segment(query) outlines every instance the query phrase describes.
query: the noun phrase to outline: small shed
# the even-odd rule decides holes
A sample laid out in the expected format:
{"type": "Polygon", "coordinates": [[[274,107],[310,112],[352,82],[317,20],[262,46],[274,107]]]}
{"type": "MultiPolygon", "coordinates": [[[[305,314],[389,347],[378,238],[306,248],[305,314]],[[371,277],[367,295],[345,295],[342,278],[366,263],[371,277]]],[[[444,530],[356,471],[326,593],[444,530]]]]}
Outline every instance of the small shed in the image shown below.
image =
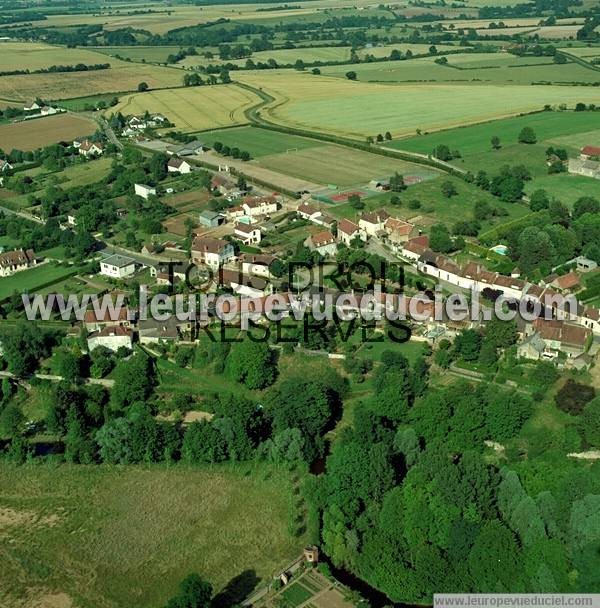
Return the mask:
{"type": "Polygon", "coordinates": [[[223,223],[224,217],[219,213],[208,209],[200,212],[199,217],[199,221],[203,226],[210,227],[217,227],[223,223]]]}

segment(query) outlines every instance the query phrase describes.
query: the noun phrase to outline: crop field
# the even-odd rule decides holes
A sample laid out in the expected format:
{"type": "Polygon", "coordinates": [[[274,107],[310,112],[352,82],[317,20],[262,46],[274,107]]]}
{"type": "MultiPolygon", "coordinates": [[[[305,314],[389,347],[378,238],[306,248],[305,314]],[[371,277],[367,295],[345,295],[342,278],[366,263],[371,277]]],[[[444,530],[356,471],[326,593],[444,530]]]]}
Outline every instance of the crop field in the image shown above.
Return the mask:
{"type": "Polygon", "coordinates": [[[69,141],[75,138],[93,134],[97,127],[96,123],[90,119],[85,117],[66,114],[52,116],[10,124],[0,125],[0,140],[2,149],[6,151],[17,149],[25,151],[32,150],[62,141],[69,141]]]}
{"type": "Polygon", "coordinates": [[[595,57],[600,56],[600,47],[595,46],[593,47],[571,47],[560,49],[565,52],[572,55],[586,59],[595,57]]]}
{"type": "Polygon", "coordinates": [[[365,152],[335,145],[322,145],[315,148],[300,149],[294,152],[277,154],[261,157],[258,162],[266,168],[295,177],[309,179],[318,183],[335,185],[343,188],[364,186],[366,182],[375,179],[387,179],[396,171],[406,176],[418,176],[424,179],[430,179],[438,176],[437,172],[425,169],[421,166],[395,159],[371,154],[365,152]]]}
{"type": "Polygon", "coordinates": [[[74,49],[33,42],[5,42],[1,44],[0,61],[0,71],[8,71],[18,69],[36,70],[54,65],[73,65],[79,63],[90,64],[107,63],[106,59],[94,52],[81,48],[74,49]]]}
{"type": "MultiPolygon", "coordinates": [[[[378,63],[365,63],[351,68],[357,75],[358,81],[380,82],[471,82],[475,85],[481,83],[505,83],[526,84],[543,82],[547,83],[600,82],[600,72],[585,67],[574,63],[559,65],[546,57],[518,57],[504,53],[488,54],[463,53],[447,56],[448,65],[438,65],[432,56],[413,60],[378,63]]],[[[322,68],[323,75],[345,78],[349,66],[330,66],[322,68]]]]}
{"type": "Polygon", "coordinates": [[[217,141],[229,146],[238,148],[249,152],[253,158],[288,152],[293,152],[322,145],[322,142],[310,139],[254,127],[243,127],[211,131],[202,134],[202,139],[211,146],[217,141]]]}
{"type": "Polygon", "coordinates": [[[276,123],[306,129],[310,129],[362,138],[389,130],[395,136],[414,134],[417,128],[424,130],[435,130],[513,115],[541,108],[545,104],[565,103],[572,106],[577,102],[598,103],[600,94],[591,87],[485,85],[473,86],[465,85],[421,84],[391,85],[356,82],[296,72],[292,73],[273,70],[266,73],[244,73],[235,76],[241,81],[265,91],[274,97],[275,101],[260,109],[262,116],[276,123]]]}
{"type": "Polygon", "coordinates": [[[10,535],[12,543],[3,542],[0,551],[3,567],[0,573],[0,603],[6,608],[21,606],[76,606],[84,608],[127,606],[133,608],[163,605],[175,592],[180,581],[191,572],[197,572],[219,591],[231,580],[245,573],[255,583],[266,579],[301,553],[303,538],[295,539],[288,533],[290,481],[283,471],[264,466],[161,467],[59,466],[34,466],[14,467],[2,464],[0,481],[0,536],[10,535]],[[263,541],[269,539],[267,552],[263,541]]]}
{"type": "MultiPolygon", "coordinates": [[[[0,97],[26,100],[38,97],[49,100],[59,100],[105,93],[137,90],[139,82],[146,82],[151,89],[178,86],[182,84],[182,72],[176,68],[170,68],[151,65],[126,63],[112,58],[110,69],[86,72],[74,72],[55,74],[36,74],[0,77],[0,97]]],[[[95,54],[97,64],[105,62],[100,54],[95,54]]]]}
{"type": "Polygon", "coordinates": [[[142,114],[147,110],[152,113],[162,113],[174,123],[178,129],[186,131],[197,131],[245,123],[244,110],[256,104],[259,100],[255,95],[234,85],[215,85],[211,86],[183,88],[135,94],[123,98],[118,105],[110,109],[110,113],[120,111],[124,114],[142,114]]]}

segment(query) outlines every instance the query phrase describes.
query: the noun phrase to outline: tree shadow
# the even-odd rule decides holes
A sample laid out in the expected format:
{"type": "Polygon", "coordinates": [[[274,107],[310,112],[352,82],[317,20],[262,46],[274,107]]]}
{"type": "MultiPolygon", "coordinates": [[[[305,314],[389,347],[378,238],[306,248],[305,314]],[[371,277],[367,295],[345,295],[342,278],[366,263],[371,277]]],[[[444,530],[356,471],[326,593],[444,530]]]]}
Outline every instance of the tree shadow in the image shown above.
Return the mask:
{"type": "Polygon", "coordinates": [[[223,590],[214,597],[211,603],[211,608],[229,608],[243,602],[254,590],[261,580],[254,570],[246,570],[242,573],[230,580],[223,590]]]}

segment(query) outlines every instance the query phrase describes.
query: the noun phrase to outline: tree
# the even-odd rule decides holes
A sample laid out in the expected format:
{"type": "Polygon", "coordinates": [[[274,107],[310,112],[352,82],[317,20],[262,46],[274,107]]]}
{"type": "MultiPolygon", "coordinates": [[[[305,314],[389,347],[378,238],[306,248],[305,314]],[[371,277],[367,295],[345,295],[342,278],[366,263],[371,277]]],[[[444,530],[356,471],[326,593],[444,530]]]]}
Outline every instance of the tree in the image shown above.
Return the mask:
{"type": "Polygon", "coordinates": [[[349,205],[355,209],[359,210],[364,208],[365,206],[364,202],[362,200],[358,194],[353,194],[348,197],[348,201],[349,205]]]}
{"type": "Polygon", "coordinates": [[[143,81],[139,83],[137,88],[138,92],[144,92],[148,90],[149,88],[148,84],[145,82],[143,81]]]}
{"type": "Polygon", "coordinates": [[[557,393],[555,397],[555,403],[558,408],[573,415],[579,415],[583,411],[585,406],[595,397],[595,390],[593,387],[579,383],[572,379],[568,379],[561,389],[557,393]]]}
{"type": "Polygon", "coordinates": [[[143,352],[138,352],[128,360],[123,360],[118,363],[114,372],[114,385],[111,391],[111,397],[110,402],[112,410],[122,410],[137,402],[145,402],[151,393],[155,382],[155,373],[154,366],[150,357],[143,352]]]}
{"type": "Polygon", "coordinates": [[[387,130],[384,136],[386,141],[390,141],[392,140],[392,136],[390,132],[388,131],[387,130]]]}
{"type": "Polygon", "coordinates": [[[406,189],[407,187],[404,180],[404,177],[397,172],[396,171],[392,177],[391,175],[389,182],[391,192],[400,192],[406,189]]]}
{"type": "Polygon", "coordinates": [[[433,151],[433,156],[443,161],[448,161],[452,159],[452,155],[448,146],[443,144],[439,144],[433,151]]]}
{"type": "Polygon", "coordinates": [[[448,253],[454,250],[455,246],[446,226],[442,224],[437,224],[432,226],[430,232],[430,248],[434,251],[442,253],[448,253]]]}
{"type": "Polygon", "coordinates": [[[596,448],[600,448],[600,397],[597,397],[586,404],[579,418],[579,430],[587,445],[596,448]]]}
{"type": "Polygon", "coordinates": [[[589,196],[585,196],[577,199],[574,204],[572,213],[575,220],[587,213],[596,214],[600,214],[600,201],[597,199],[589,196]]]}
{"type": "Polygon", "coordinates": [[[531,194],[530,199],[530,206],[531,210],[535,212],[539,211],[549,208],[550,200],[546,191],[542,189],[537,189],[531,194]]]}
{"type": "Polygon", "coordinates": [[[21,428],[25,420],[24,416],[19,407],[15,404],[9,403],[0,413],[0,436],[12,438],[20,434],[21,428]]]}
{"type": "Polygon", "coordinates": [[[497,136],[493,136],[491,139],[491,144],[493,149],[495,150],[499,150],[501,147],[501,141],[499,137],[497,136]]]}
{"type": "Polygon", "coordinates": [[[321,70],[318,68],[313,68],[311,71],[312,74],[315,75],[319,75],[321,74],[321,70]]]}
{"type": "Polygon", "coordinates": [[[191,573],[179,584],[179,593],[168,601],[164,608],[209,608],[213,592],[212,585],[204,580],[196,573],[191,573]]]}
{"type": "Polygon", "coordinates": [[[519,134],[518,139],[518,143],[530,144],[534,144],[538,141],[534,130],[530,127],[524,127],[519,134]]]}
{"type": "Polygon", "coordinates": [[[446,198],[450,198],[458,194],[457,189],[453,182],[448,180],[441,184],[441,192],[446,198]]]}
{"type": "Polygon", "coordinates": [[[262,389],[272,384],[276,376],[276,369],[273,351],[266,342],[254,342],[250,340],[244,340],[243,342],[233,345],[226,362],[226,372],[232,380],[242,383],[249,389],[262,389]]]}
{"type": "Polygon", "coordinates": [[[454,350],[464,361],[475,361],[478,359],[481,348],[482,338],[478,332],[472,329],[461,331],[461,333],[456,337],[454,344],[454,350]]]}
{"type": "Polygon", "coordinates": [[[24,376],[33,372],[38,365],[40,360],[48,356],[56,339],[54,333],[39,327],[36,323],[19,322],[15,327],[0,331],[0,339],[4,353],[4,358],[8,364],[8,370],[18,376],[24,376]]]}
{"type": "Polygon", "coordinates": [[[347,71],[345,75],[348,80],[352,80],[353,81],[357,80],[357,75],[355,71],[347,71]]]}

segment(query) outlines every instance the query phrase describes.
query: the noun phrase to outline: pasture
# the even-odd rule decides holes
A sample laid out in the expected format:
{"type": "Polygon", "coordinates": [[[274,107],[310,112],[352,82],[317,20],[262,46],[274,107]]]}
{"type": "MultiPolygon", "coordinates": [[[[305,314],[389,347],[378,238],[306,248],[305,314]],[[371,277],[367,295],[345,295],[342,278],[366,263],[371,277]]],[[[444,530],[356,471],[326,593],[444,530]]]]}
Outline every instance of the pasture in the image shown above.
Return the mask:
{"type": "Polygon", "coordinates": [[[96,130],[97,126],[94,121],[86,117],[67,114],[59,114],[52,116],[9,124],[0,125],[0,145],[6,152],[15,149],[26,151],[32,150],[62,141],[70,141],[75,138],[93,134],[96,130]]]}
{"type": "Polygon", "coordinates": [[[229,582],[243,574],[255,584],[266,580],[302,552],[303,538],[293,538],[289,532],[291,483],[289,474],[281,470],[262,465],[164,466],[93,466],[45,465],[14,467],[2,463],[0,481],[0,534],[5,541],[0,549],[3,567],[0,573],[0,603],[7,608],[27,605],[72,606],[86,608],[126,606],[133,608],[164,605],[175,593],[179,582],[190,572],[197,572],[221,591],[229,582]]]}
{"type": "Polygon", "coordinates": [[[267,72],[246,72],[236,75],[237,79],[271,94],[276,100],[261,108],[262,116],[279,124],[305,129],[321,131],[363,139],[389,130],[396,137],[414,134],[417,129],[436,130],[513,115],[542,108],[546,104],[568,104],[572,107],[577,102],[597,103],[600,97],[594,88],[555,86],[482,85],[474,86],[462,84],[415,84],[393,85],[365,83],[303,73],[272,70],[267,72]]]}
{"type": "MultiPolygon", "coordinates": [[[[358,81],[377,82],[450,82],[479,84],[487,83],[529,84],[541,82],[567,84],[577,82],[595,83],[600,81],[600,72],[588,68],[574,63],[560,65],[553,63],[552,59],[547,57],[518,57],[504,53],[466,53],[447,55],[447,65],[436,64],[434,56],[411,60],[379,63],[366,63],[350,68],[357,73],[358,81]]],[[[346,78],[349,66],[329,66],[322,69],[324,75],[346,78]]]]}
{"type": "Polygon", "coordinates": [[[198,131],[245,123],[244,110],[256,104],[259,100],[255,95],[248,91],[234,85],[215,85],[210,86],[182,88],[160,91],[152,91],[123,97],[118,105],[109,109],[108,113],[120,111],[124,114],[143,114],[146,110],[152,113],[162,113],[174,123],[177,129],[185,131],[198,131]]]}
{"type": "Polygon", "coordinates": [[[0,278],[0,301],[9,298],[15,291],[19,293],[36,293],[36,291],[53,283],[57,283],[74,274],[77,270],[72,267],[67,267],[56,265],[52,263],[48,263],[33,268],[16,273],[9,277],[0,278]]]}

